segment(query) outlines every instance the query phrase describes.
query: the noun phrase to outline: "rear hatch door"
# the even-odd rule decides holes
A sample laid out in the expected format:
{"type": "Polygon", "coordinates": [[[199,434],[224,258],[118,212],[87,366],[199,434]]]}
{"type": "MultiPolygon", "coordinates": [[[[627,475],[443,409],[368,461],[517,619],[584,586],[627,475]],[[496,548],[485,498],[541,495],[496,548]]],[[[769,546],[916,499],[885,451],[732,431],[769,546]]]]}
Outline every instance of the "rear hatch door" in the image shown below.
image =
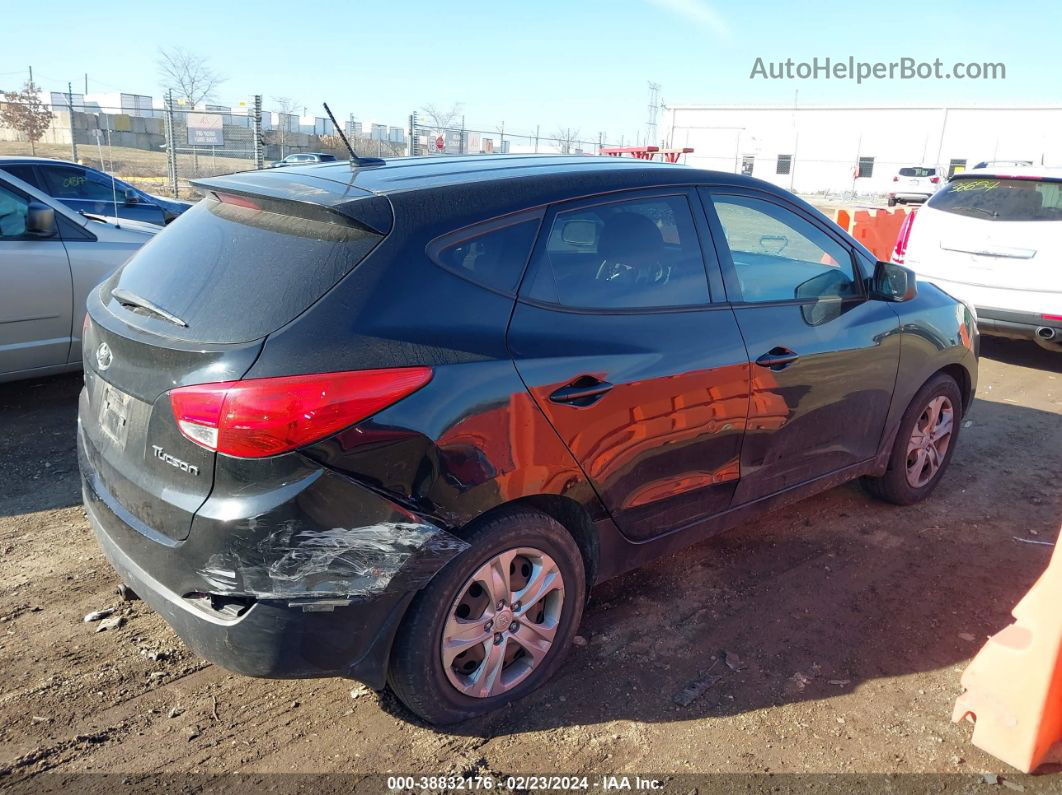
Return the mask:
{"type": "MultiPolygon", "coordinates": [[[[187,538],[194,515],[209,495],[213,484],[215,453],[182,436],[172,411],[168,391],[179,386],[239,380],[253,365],[267,336],[303,313],[351,271],[382,238],[383,233],[334,208],[281,198],[287,181],[279,176],[269,188],[274,197],[256,195],[250,182],[228,177],[231,193],[214,192],[167,227],[90,296],[84,348],[86,387],[79,412],[96,491],[124,521],[165,543],[187,538]]],[[[374,204],[379,198],[359,191],[357,197],[374,204]]],[[[368,207],[379,227],[380,208],[368,207]]]]}
{"type": "Polygon", "coordinates": [[[903,167],[899,172],[896,193],[932,194],[937,186],[931,182],[936,173],[935,169],[927,167],[903,167]]]}
{"type": "Polygon", "coordinates": [[[1060,291],[1062,285],[1062,181],[985,177],[954,178],[920,210],[913,224],[906,263],[922,276],[978,286],[1016,290],[1060,291]]]}

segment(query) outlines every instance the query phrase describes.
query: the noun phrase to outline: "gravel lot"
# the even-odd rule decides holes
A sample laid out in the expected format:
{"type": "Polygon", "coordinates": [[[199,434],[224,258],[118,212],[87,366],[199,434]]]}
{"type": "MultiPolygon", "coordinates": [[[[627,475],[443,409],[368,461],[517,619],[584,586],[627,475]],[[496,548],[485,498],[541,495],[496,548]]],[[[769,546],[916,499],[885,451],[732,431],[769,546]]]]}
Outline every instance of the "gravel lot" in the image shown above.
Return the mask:
{"type": "Polygon", "coordinates": [[[120,603],[115,577],[99,553],[81,509],[74,443],[78,375],[0,386],[0,782],[46,787],[58,773],[109,772],[152,778],[166,773],[290,772],[397,773],[566,773],[998,772],[1034,791],[1062,788],[1062,774],[1023,779],[968,743],[972,727],[949,723],[960,673],[986,637],[1008,622],[1010,609],[1045,566],[1053,548],[1016,539],[1055,542],[1062,514],[1062,358],[1023,343],[985,340],[978,397],[966,420],[951,469],[928,503],[904,509],[873,502],[852,483],[596,588],[580,634],[588,641],[575,649],[557,679],[516,705],[483,719],[438,732],[417,722],[386,694],[368,693],[346,680],[261,681],[230,674],[195,657],[142,602],[120,603]],[[83,615],[113,606],[123,625],[100,632],[83,615]],[[698,679],[703,693],[683,708],[673,698],[698,679]]]}

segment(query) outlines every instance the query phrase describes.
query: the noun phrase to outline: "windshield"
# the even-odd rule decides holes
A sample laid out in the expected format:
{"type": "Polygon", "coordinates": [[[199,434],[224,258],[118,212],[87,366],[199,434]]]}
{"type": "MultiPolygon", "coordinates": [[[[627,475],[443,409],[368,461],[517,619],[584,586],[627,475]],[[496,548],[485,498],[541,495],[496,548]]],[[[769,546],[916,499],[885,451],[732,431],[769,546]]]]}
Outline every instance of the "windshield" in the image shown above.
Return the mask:
{"type": "Polygon", "coordinates": [[[1007,221],[1062,221],[1062,181],[1045,179],[978,177],[953,178],[946,186],[929,199],[927,206],[947,212],[992,220],[1007,221]]]}

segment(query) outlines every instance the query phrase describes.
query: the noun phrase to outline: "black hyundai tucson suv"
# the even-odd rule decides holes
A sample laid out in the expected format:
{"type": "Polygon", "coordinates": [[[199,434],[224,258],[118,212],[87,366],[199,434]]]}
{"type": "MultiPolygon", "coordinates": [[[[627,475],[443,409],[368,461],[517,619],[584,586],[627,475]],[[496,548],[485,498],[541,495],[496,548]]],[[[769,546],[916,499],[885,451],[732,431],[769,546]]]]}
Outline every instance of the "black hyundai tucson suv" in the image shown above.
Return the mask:
{"type": "Polygon", "coordinates": [[[444,724],[482,713],[528,693],[555,673],[576,632],[590,586],[779,506],[859,477],[875,496],[904,505],[923,499],[937,486],[951,456],[976,383],[978,337],[966,306],[899,266],[883,263],[807,204],[765,181],[674,165],[595,157],[491,156],[399,159],[365,168],[341,163],[239,174],[196,182],[206,195],[90,295],[84,332],[85,386],[80,397],[78,441],[85,507],[102,548],[123,581],[160,613],[192,649],[231,670],[259,677],[346,676],[392,691],[423,719],[444,724]]]}

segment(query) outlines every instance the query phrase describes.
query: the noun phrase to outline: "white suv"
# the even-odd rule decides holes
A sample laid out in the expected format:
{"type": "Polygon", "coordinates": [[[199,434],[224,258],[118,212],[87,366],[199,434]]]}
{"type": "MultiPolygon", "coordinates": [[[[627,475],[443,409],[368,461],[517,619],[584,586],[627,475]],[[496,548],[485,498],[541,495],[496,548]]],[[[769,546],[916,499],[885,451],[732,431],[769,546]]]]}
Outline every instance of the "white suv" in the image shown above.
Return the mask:
{"type": "Polygon", "coordinates": [[[976,169],[956,175],[921,208],[905,218],[891,259],[915,271],[921,280],[931,281],[955,297],[976,307],[979,330],[985,334],[1033,340],[1048,349],[1062,352],[1062,168],[1017,166],[976,169]]]}
{"type": "Polygon", "coordinates": [[[898,203],[904,204],[910,202],[924,202],[937,191],[943,181],[941,169],[933,166],[912,166],[901,168],[893,178],[892,188],[888,194],[888,206],[894,206],[898,203]]]}

